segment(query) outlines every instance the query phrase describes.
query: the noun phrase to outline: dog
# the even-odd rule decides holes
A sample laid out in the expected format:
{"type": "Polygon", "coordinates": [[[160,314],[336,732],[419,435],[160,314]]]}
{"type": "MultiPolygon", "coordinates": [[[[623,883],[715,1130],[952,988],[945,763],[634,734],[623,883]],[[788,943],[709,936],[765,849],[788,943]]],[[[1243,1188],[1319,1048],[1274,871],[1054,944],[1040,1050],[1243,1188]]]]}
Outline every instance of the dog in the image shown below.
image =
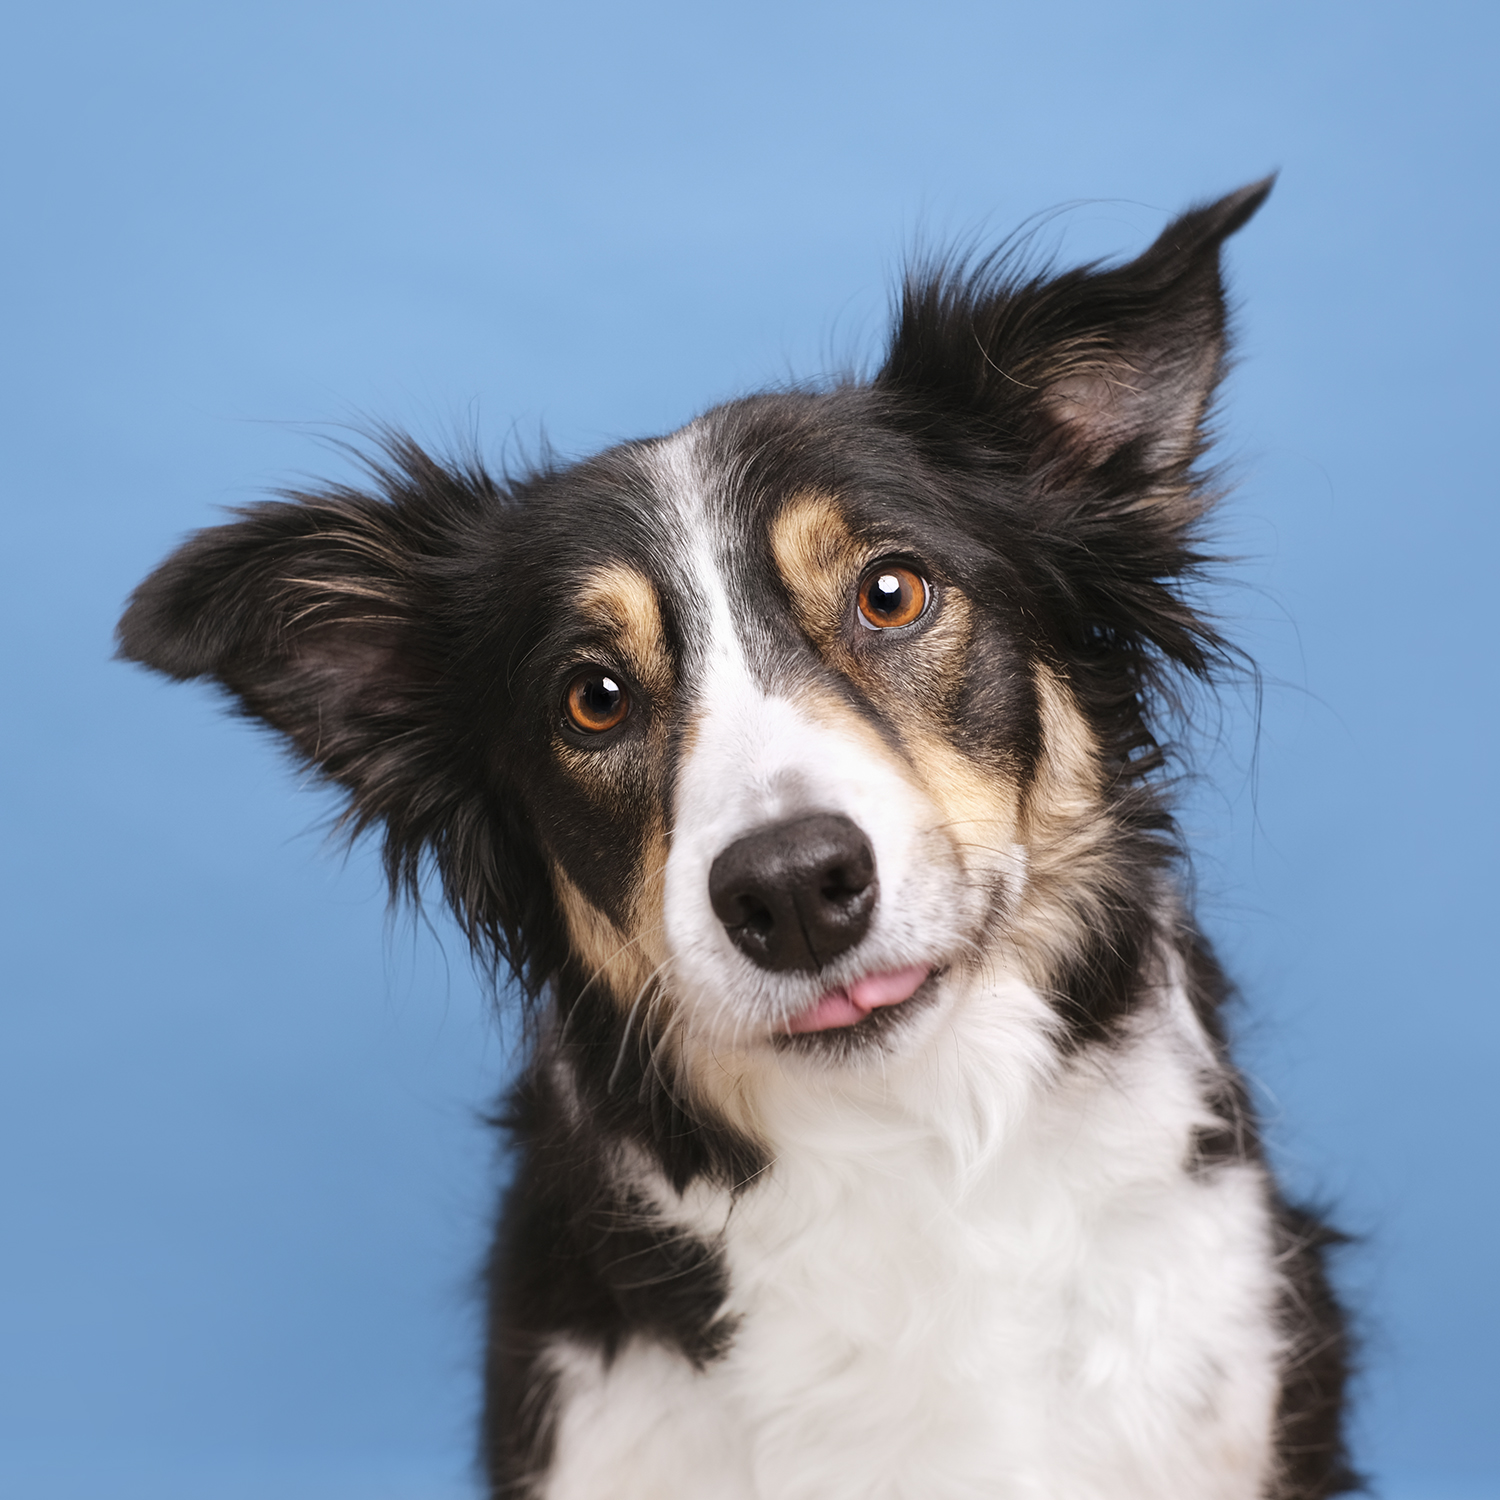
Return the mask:
{"type": "Polygon", "coordinates": [[[135,592],[120,625],[121,654],[177,679],[211,678],[345,794],[348,831],[379,830],[394,895],[434,872],[477,954],[517,979],[531,1018],[528,1058],[505,1115],[517,1162],[490,1260],[482,1460],[493,1500],[1313,1500],[1357,1488],[1341,1431],[1349,1342],[1323,1260],[1334,1233],[1278,1191],[1223,1030],[1226,980],[1186,906],[1165,749],[1183,691],[1233,660],[1197,599],[1214,484],[1202,464],[1228,340],[1220,249],[1267,198],[1270,178],[1182,214],[1135,260],[1039,272],[1006,254],[926,263],[909,272],[878,373],[729,401],[673,433],[504,479],[386,432],[360,484],[285,494],[191,538],[135,592]]]}

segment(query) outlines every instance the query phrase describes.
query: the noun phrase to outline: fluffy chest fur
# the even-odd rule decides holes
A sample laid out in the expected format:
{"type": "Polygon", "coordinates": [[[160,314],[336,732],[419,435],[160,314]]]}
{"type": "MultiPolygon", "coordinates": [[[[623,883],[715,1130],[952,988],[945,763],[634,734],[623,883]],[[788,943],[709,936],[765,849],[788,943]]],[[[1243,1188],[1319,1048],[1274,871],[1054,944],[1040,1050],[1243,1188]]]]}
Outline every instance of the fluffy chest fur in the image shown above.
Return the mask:
{"type": "Polygon", "coordinates": [[[983,993],[925,1051],[850,1098],[817,1098],[790,1081],[771,1167],[740,1196],[648,1185],[665,1223],[719,1247],[728,1272],[721,1316],[735,1325],[728,1355],[701,1369],[647,1341],[624,1345],[612,1361],[565,1339],[552,1352],[560,1380],[554,1473],[539,1492],[554,1500],[605,1494],[671,1497],[931,1497],[1249,1499],[1266,1493],[1274,1464],[1272,1432],[1283,1350],[1270,1202],[1264,1173],[1248,1164],[1191,1172],[1194,1136],[1212,1119],[1203,1099],[1212,1059],[1180,992],[1164,995],[1113,1057],[1024,1078],[1012,1039],[986,1025],[983,993]]]}

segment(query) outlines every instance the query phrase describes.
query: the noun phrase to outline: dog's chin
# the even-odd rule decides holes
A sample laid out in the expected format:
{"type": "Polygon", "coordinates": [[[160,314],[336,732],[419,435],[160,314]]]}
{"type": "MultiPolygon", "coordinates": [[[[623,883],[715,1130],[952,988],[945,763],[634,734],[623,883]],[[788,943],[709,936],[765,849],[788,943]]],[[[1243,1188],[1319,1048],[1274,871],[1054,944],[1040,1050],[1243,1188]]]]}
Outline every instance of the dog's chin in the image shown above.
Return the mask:
{"type": "Polygon", "coordinates": [[[944,969],[924,965],[877,976],[823,995],[814,1004],[792,1018],[773,1038],[777,1050],[836,1060],[888,1045],[920,1013],[935,1003],[944,969]]]}

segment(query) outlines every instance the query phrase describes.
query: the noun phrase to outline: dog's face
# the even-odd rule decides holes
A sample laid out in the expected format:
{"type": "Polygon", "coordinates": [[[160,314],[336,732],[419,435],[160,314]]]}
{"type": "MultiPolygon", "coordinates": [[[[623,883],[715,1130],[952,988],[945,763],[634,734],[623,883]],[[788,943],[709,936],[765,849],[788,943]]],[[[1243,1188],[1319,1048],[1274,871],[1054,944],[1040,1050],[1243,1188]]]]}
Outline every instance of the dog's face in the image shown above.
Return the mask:
{"type": "Polygon", "coordinates": [[[896,1019],[938,1001],[945,977],[988,952],[1025,885],[1031,805],[1044,779],[1051,812],[1065,780],[1080,804],[1095,799],[1096,762],[1085,721],[1023,627],[1005,558],[962,525],[962,507],[908,439],[877,426],[861,393],[752,401],[714,412],[673,437],[616,451],[571,474],[548,506],[577,510],[568,557],[530,608],[556,622],[527,664],[539,688],[527,711],[546,728],[523,775],[574,951],[621,1005],[650,1007],[655,1024],[714,1048],[777,1046],[846,1054],[854,1040],[895,1039],[896,1019]],[[629,495],[629,527],[598,526],[629,495]]]}
{"type": "Polygon", "coordinates": [[[912,282],[883,370],[872,382],[733,402],[672,435],[500,486],[476,465],[442,465],[400,439],[372,466],[373,492],[334,490],[267,505],[191,541],[140,589],[122,625],[123,652],[177,676],[213,675],[349,792],[355,825],[384,824],[392,880],[411,880],[430,856],[469,931],[569,1005],[602,1006],[687,1053],[786,1052],[838,1067],[903,1046],[985,967],[1014,965],[1083,1032],[1108,1016],[1066,1014],[1073,989],[1107,996],[1101,966],[1133,961],[1131,920],[1152,883],[1150,692],[1163,665],[1199,669],[1215,641],[1178,593],[1204,503],[1190,470],[1224,350],[1218,246],[1264,199],[1264,183],[1181,218],[1134,263],[1022,283],[993,268],[912,282]]]}

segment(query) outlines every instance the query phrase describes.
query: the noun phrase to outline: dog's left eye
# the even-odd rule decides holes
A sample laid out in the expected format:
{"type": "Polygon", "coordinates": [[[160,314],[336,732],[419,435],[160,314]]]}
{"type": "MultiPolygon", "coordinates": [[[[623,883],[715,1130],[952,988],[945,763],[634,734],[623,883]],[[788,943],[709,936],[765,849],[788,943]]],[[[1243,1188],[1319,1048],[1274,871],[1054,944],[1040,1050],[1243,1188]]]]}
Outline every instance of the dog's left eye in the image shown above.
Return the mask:
{"type": "Polygon", "coordinates": [[[866,574],[859,587],[857,601],[862,623],[873,629],[888,629],[910,624],[921,616],[928,604],[929,588],[925,579],[909,565],[892,561],[879,563],[866,574]]]}
{"type": "Polygon", "coordinates": [[[576,673],[570,682],[564,695],[564,714],[574,728],[590,734],[602,733],[621,724],[629,712],[630,700],[623,683],[607,669],[592,666],[576,673]]]}

